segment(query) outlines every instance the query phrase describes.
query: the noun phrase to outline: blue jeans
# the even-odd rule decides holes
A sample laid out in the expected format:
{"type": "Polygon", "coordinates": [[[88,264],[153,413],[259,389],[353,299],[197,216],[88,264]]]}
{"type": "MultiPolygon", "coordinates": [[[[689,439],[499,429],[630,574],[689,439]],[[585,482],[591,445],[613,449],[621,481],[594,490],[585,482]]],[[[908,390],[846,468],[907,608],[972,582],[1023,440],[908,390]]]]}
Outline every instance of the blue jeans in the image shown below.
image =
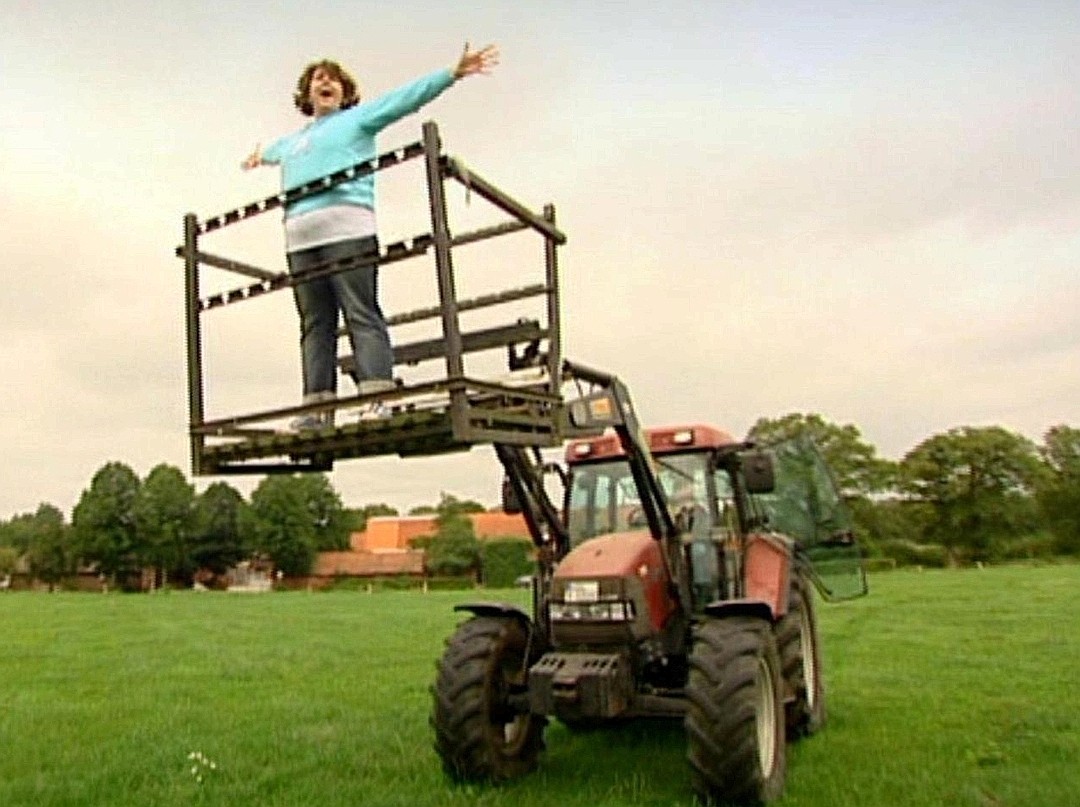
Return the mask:
{"type": "MultiPolygon", "coordinates": [[[[358,381],[391,380],[393,362],[387,326],[377,298],[377,266],[370,265],[316,278],[292,287],[300,321],[300,337],[304,396],[336,390],[338,312],[343,312],[355,359],[358,381]]],[[[378,254],[378,238],[373,236],[336,242],[287,254],[289,274],[299,274],[319,264],[351,257],[369,256],[378,254]]]]}

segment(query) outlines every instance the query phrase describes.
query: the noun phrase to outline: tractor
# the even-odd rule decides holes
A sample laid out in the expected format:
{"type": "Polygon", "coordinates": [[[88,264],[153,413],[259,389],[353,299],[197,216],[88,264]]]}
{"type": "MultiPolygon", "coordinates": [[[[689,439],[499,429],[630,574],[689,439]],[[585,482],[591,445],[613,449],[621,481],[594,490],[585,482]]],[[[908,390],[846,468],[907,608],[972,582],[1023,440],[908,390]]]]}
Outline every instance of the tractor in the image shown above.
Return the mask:
{"type": "MultiPolygon", "coordinates": [[[[537,549],[531,613],[508,603],[470,603],[458,607],[471,615],[448,641],[433,689],[435,746],[449,775],[466,781],[511,779],[536,767],[550,717],[573,729],[647,717],[684,720],[694,789],[705,800],[760,804],[780,795],[785,777],[785,740],[814,732],[824,721],[825,709],[812,586],[829,600],[865,593],[865,579],[843,506],[818,455],[805,443],[757,446],[702,424],[644,431],[623,381],[563,358],[558,249],[567,239],[549,202],[538,212],[513,198],[444,148],[435,121],[427,121],[420,140],[203,221],[188,212],[176,255],[183,259],[189,429],[192,473],[206,475],[325,472],[344,459],[391,455],[416,458],[492,445],[506,475],[505,505],[522,513],[537,549]],[[389,326],[434,325],[427,337],[393,344],[394,366],[410,376],[392,389],[245,413],[209,415],[203,345],[204,318],[318,278],[355,268],[358,261],[331,261],[297,277],[207,251],[206,240],[219,231],[349,181],[423,159],[431,231],[393,243],[358,264],[385,266],[433,255],[438,303],[388,316],[389,326]],[[542,276],[532,282],[461,299],[452,252],[459,247],[527,231],[543,240],[542,276]],[[445,189],[455,183],[510,218],[464,232],[451,227],[445,189]],[[204,292],[202,272],[209,267],[243,275],[244,285],[204,292]],[[345,418],[348,409],[375,404],[391,412],[386,419],[345,418]],[[294,430],[281,421],[320,414],[325,428],[294,430]],[[506,351],[506,373],[490,375],[492,351],[506,351]],[[516,315],[510,322],[487,321],[512,304],[516,315]],[[565,447],[565,463],[551,462],[543,452],[565,447]],[[559,505],[547,493],[556,478],[563,486],[559,505]]],[[[355,376],[355,356],[338,356],[341,372],[355,376]]]]}
{"type": "Polygon", "coordinates": [[[826,716],[821,651],[811,588],[831,600],[865,593],[865,578],[844,508],[826,468],[811,443],[796,441],[765,448],[702,424],[642,430],[624,384],[615,377],[566,362],[564,377],[591,382],[597,391],[567,404],[564,433],[581,434],[567,443],[563,465],[545,461],[540,452],[495,444],[506,474],[503,509],[523,514],[536,545],[537,567],[532,580],[532,614],[508,603],[465,603],[455,609],[471,614],[448,640],[432,689],[435,747],[449,776],[460,781],[502,781],[523,775],[537,766],[547,723],[552,716],[571,729],[614,725],[632,718],[681,719],[684,723],[693,788],[704,803],[763,804],[780,796],[785,782],[786,742],[816,732],[826,716]],[[557,476],[564,492],[560,508],[547,493],[550,476],[557,476]]]}

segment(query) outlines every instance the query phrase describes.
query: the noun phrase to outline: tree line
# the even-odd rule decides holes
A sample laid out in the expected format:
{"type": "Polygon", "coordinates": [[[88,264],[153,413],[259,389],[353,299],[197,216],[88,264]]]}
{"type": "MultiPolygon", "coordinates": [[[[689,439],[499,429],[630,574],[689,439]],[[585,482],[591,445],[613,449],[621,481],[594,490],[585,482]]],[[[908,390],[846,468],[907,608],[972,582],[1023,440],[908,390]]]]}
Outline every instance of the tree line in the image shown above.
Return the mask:
{"type": "MultiPolygon", "coordinates": [[[[124,462],[108,462],[97,471],[73,509],[69,523],[57,506],[43,502],[35,512],[17,515],[0,523],[0,579],[23,567],[31,577],[53,587],[81,569],[91,568],[113,587],[139,588],[146,570],[152,570],[156,585],[191,586],[199,574],[211,580],[222,576],[240,561],[257,557],[264,558],[286,577],[308,575],[319,552],[348,549],[350,533],[363,530],[369,517],[400,514],[397,509],[381,502],[354,509],[346,508],[325,474],[278,475],[265,477],[247,500],[227,482],[214,482],[199,494],[180,469],[164,463],[154,467],[143,480],[124,462]]],[[[465,526],[467,569],[478,566],[479,546],[465,513],[485,510],[481,504],[444,493],[439,504],[411,508],[409,515],[435,514],[440,531],[445,527],[450,534],[448,544],[435,547],[434,559],[457,573],[463,521],[465,526]]]]}
{"type": "MultiPolygon", "coordinates": [[[[1041,445],[999,426],[955,428],[926,438],[897,461],[883,460],[854,424],[835,424],[816,414],[793,413],[776,419],[761,418],[747,436],[764,444],[790,437],[810,437],[819,447],[852,514],[856,533],[867,554],[898,562],[937,565],[1055,555],[1080,555],[1080,429],[1060,424],[1047,430],[1041,445]]],[[[288,576],[308,574],[318,552],[347,549],[350,532],[364,529],[368,517],[400,514],[384,502],[348,509],[324,474],[269,476],[262,480],[247,500],[230,484],[215,481],[199,495],[180,469],[165,463],[154,467],[143,480],[122,462],[110,462],[98,470],[73,509],[70,521],[51,503],[0,522],[0,578],[23,565],[34,578],[52,585],[88,565],[120,587],[148,569],[155,570],[158,584],[190,585],[198,572],[221,575],[241,560],[261,555],[288,576]]],[[[429,567],[452,575],[480,569],[480,549],[465,513],[485,510],[482,504],[443,493],[439,503],[412,508],[409,515],[435,514],[437,533],[418,544],[427,550],[429,567]]]]}
{"type": "Polygon", "coordinates": [[[1047,430],[1041,444],[998,426],[954,428],[921,441],[898,461],[883,460],[853,424],[837,425],[816,414],[791,414],[778,419],[759,419],[748,435],[764,444],[789,437],[810,436],[822,453],[853,516],[856,533],[866,554],[886,557],[896,562],[939,565],[1080,554],[1080,429],[1060,424],[1047,430]]]}

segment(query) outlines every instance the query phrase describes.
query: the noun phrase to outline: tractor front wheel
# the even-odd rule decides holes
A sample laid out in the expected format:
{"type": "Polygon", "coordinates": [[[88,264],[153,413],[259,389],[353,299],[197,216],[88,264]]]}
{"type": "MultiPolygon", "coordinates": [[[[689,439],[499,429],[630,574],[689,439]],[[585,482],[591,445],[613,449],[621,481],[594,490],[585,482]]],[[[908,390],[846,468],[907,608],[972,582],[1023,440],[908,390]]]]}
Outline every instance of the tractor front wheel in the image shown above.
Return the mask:
{"type": "Polygon", "coordinates": [[[735,616],[706,620],[697,627],[690,662],[690,675],[686,691],[689,703],[685,723],[694,790],[704,803],[759,805],[778,798],[782,793],[786,769],[786,753],[780,660],[770,623],[754,617],[735,616]]]}
{"type": "Polygon", "coordinates": [[[543,733],[547,718],[515,708],[512,697],[526,694],[530,644],[527,626],[517,618],[481,616],[465,621],[450,639],[438,667],[437,679],[433,689],[434,705],[431,721],[435,734],[435,748],[448,775],[462,781],[503,781],[520,776],[534,769],[543,746],[543,733]]]}

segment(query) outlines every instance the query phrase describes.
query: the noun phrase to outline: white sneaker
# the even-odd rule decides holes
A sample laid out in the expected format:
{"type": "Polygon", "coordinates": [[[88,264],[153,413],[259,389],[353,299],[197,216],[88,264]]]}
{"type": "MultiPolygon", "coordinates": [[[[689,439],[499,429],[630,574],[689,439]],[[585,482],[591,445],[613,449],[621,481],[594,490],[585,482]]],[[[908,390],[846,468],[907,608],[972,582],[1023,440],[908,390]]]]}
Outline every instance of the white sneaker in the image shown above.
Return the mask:
{"type": "Polygon", "coordinates": [[[389,379],[367,379],[357,382],[357,391],[359,395],[363,395],[394,390],[397,386],[393,380],[389,379]]]}
{"type": "Polygon", "coordinates": [[[359,407],[358,412],[358,420],[362,422],[382,420],[390,418],[392,415],[391,409],[381,402],[373,402],[359,407]]]}
{"type": "MultiPolygon", "coordinates": [[[[333,426],[335,413],[333,409],[329,411],[304,414],[292,419],[288,425],[289,430],[295,432],[315,430],[333,426]]],[[[320,403],[337,399],[335,393],[328,391],[305,395],[301,403],[305,404],[320,403]]]]}
{"type": "Polygon", "coordinates": [[[297,432],[318,430],[333,425],[332,418],[328,418],[324,413],[304,415],[293,419],[289,422],[288,427],[290,431],[297,432]]]}
{"type": "MultiPolygon", "coordinates": [[[[385,403],[378,401],[361,404],[357,410],[359,422],[387,419],[391,416],[391,412],[385,403]]],[[[398,386],[392,379],[366,379],[358,382],[357,387],[358,395],[366,395],[394,390],[398,386]]]]}

